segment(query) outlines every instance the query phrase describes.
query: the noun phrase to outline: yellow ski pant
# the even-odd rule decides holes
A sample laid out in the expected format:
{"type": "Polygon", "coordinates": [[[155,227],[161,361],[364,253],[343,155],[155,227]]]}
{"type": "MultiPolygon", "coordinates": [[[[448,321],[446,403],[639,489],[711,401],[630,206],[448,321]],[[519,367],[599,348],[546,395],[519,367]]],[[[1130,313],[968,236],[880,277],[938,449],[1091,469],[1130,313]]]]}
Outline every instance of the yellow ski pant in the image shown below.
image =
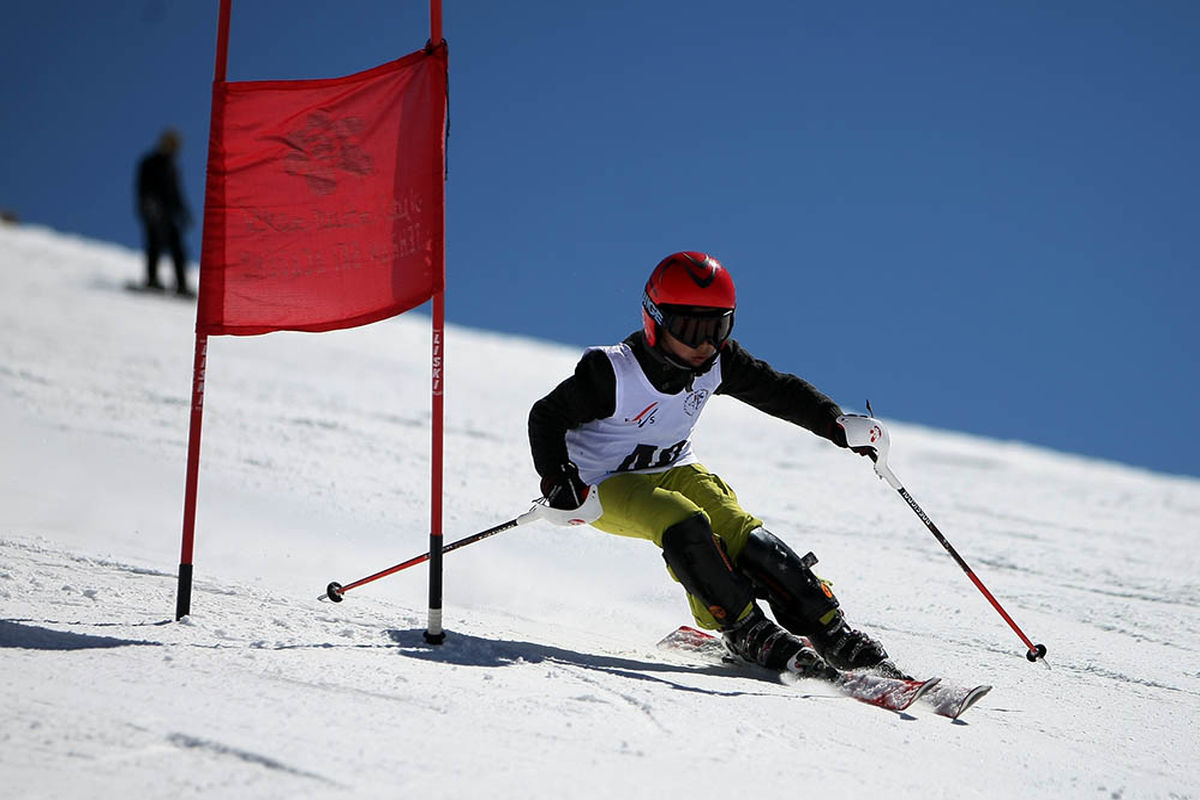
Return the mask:
{"type": "MultiPolygon", "coordinates": [[[[623,473],[609,477],[598,485],[603,515],[591,525],[600,530],[612,534],[650,540],[661,549],[663,532],[698,513],[705,514],[714,533],[723,544],[730,559],[736,563],[751,531],[762,526],[762,521],[748,513],[740,506],[733,490],[719,477],[697,463],[654,473],[623,473]]],[[[703,628],[717,629],[721,626],[701,601],[689,595],[688,600],[695,621],[703,628]]],[[[738,617],[744,616],[750,609],[749,604],[738,617]]]]}

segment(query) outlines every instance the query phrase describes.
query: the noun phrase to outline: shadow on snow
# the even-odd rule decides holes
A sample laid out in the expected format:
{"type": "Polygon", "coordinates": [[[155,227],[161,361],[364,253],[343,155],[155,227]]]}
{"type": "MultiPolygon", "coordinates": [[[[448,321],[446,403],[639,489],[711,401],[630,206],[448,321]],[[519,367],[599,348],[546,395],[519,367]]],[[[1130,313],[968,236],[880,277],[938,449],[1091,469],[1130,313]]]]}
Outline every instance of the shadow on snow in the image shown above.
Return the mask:
{"type": "Polygon", "coordinates": [[[68,632],[10,620],[0,620],[0,648],[6,648],[53,651],[64,651],[113,648],[128,646],[137,646],[158,645],[162,643],[140,640],[135,640],[68,632]]]}
{"type": "Polygon", "coordinates": [[[424,630],[387,630],[388,637],[400,647],[400,654],[406,657],[460,666],[493,668],[524,664],[550,663],[584,669],[632,679],[664,684],[676,690],[716,696],[742,696],[767,694],[763,692],[736,691],[707,689],[678,682],[670,676],[718,675],[725,677],[751,677],[782,685],[775,673],[749,668],[675,664],[579,652],[564,648],[529,642],[490,639],[450,632],[442,645],[430,645],[424,639],[424,630]]]}

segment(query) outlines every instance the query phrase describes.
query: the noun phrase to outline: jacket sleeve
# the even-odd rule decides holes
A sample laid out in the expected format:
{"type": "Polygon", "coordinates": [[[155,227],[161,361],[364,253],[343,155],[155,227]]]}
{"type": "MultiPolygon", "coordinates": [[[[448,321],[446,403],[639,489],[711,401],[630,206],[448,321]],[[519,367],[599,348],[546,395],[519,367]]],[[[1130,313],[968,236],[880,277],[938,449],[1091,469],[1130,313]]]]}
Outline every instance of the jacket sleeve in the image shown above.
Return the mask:
{"type": "Polygon", "coordinates": [[[616,377],[608,357],[601,350],[593,350],[586,353],[577,364],[574,373],[548,394],[533,404],[528,419],[529,438],[535,470],[543,477],[554,472],[569,461],[565,438],[566,432],[586,422],[607,417],[616,412],[616,377]]]}
{"type": "Polygon", "coordinates": [[[730,339],[721,353],[722,381],[716,392],[734,397],[766,413],[798,425],[822,437],[833,441],[836,420],[843,412],[835,401],[798,376],[777,371],[764,361],[755,358],[735,341],[730,339]]]}

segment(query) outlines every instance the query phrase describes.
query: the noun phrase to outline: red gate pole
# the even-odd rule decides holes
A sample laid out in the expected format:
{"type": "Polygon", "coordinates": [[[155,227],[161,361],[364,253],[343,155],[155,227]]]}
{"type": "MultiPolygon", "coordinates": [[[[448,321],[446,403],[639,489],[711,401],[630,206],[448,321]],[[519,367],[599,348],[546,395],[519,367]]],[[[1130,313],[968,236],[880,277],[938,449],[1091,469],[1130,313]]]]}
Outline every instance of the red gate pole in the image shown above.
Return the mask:
{"type": "MultiPolygon", "coordinates": [[[[205,281],[201,280],[198,288],[196,337],[195,344],[190,421],[180,564],[178,577],[176,621],[190,614],[197,493],[207,352],[207,334],[201,331],[199,311],[203,306],[205,281]]],[[[220,0],[217,44],[214,71],[214,82],[226,81],[229,27],[232,0],[220,0]]],[[[215,113],[210,120],[210,128],[216,118],[215,113]]]]}
{"type": "MultiPolygon", "coordinates": [[[[442,519],[443,488],[444,394],[443,380],[444,376],[445,213],[444,190],[441,204],[442,224],[441,251],[434,254],[440,261],[443,288],[433,295],[432,322],[432,404],[431,489],[429,603],[427,626],[424,636],[426,642],[437,645],[445,641],[445,633],[442,626],[443,582],[443,542],[442,519]]],[[[437,47],[443,41],[441,0],[430,0],[431,47],[437,47]]],[[[444,137],[444,120],[437,119],[438,135],[444,137]]],[[[443,187],[445,179],[445,161],[443,157],[442,171],[443,187]]]]}

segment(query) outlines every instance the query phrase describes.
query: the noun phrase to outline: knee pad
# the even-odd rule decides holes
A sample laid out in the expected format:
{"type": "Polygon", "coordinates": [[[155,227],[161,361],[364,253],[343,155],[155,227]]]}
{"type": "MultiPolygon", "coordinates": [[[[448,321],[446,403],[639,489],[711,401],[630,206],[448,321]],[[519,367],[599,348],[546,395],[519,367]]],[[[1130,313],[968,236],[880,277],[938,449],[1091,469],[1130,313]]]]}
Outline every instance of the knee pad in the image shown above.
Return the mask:
{"type": "Polygon", "coordinates": [[[733,624],[753,601],[753,591],[750,581],[733,566],[718,543],[705,516],[699,513],[668,528],[662,535],[663,558],[674,575],[689,593],[700,600],[722,627],[733,624]]]}
{"type": "Polygon", "coordinates": [[[811,567],[818,560],[811,552],[801,558],[787,544],[763,528],[758,528],[751,532],[738,560],[738,566],[753,583],[756,590],[766,598],[778,622],[793,633],[810,636],[825,630],[840,616],[839,603],[829,587],[812,572],[811,567]]]}

